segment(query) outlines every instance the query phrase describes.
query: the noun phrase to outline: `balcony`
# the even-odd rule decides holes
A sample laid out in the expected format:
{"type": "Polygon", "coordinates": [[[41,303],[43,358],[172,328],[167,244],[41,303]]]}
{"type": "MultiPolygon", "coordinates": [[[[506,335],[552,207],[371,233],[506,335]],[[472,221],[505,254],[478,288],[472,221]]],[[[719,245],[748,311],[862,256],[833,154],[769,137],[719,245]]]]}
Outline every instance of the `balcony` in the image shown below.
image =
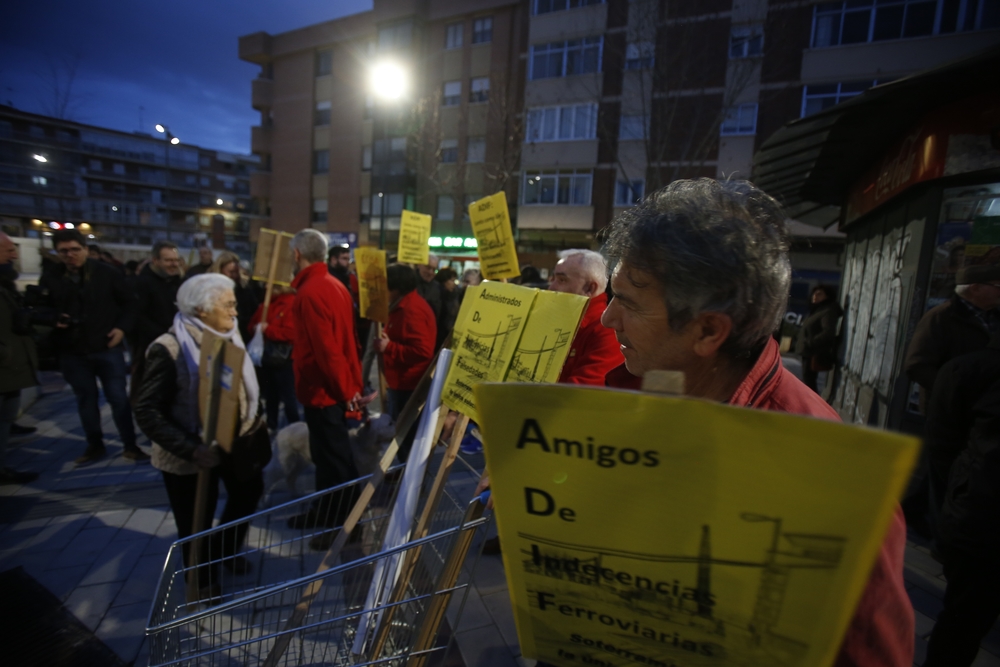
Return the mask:
{"type": "Polygon", "coordinates": [[[264,155],[270,154],[271,132],[270,127],[254,126],[251,129],[251,151],[253,154],[264,155]]]}
{"type": "Polygon", "coordinates": [[[273,94],[273,80],[264,78],[257,78],[252,81],[252,107],[258,111],[270,108],[272,106],[273,94]]]}
{"type": "Polygon", "coordinates": [[[250,197],[267,199],[270,198],[270,172],[259,171],[255,172],[250,175],[250,197]]]}
{"type": "Polygon", "coordinates": [[[239,39],[239,58],[242,60],[262,64],[266,63],[270,59],[271,43],[271,36],[267,33],[262,31],[253,34],[244,36],[239,39]]]}

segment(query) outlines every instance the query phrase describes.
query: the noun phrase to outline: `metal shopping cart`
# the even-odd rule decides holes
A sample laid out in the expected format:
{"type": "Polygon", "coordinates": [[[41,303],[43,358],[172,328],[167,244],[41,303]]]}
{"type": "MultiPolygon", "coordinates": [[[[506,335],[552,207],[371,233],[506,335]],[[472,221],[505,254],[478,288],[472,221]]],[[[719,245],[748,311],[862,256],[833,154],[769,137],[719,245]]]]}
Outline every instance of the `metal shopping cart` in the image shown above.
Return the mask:
{"type": "MultiPolygon", "coordinates": [[[[170,550],[147,624],[151,667],[237,665],[273,667],[279,665],[403,665],[422,665],[428,657],[444,654],[452,638],[438,631],[448,605],[463,606],[467,585],[456,582],[476,532],[487,520],[477,499],[469,503],[479,473],[461,459],[452,467],[423,537],[393,549],[380,550],[392,509],[395,484],[380,484],[345,546],[332,562],[316,547],[329,544],[342,526],[335,520],[291,529],[288,521],[320,506],[331,517],[344,517],[372,475],[290,502],[175,542],[170,550]],[[377,571],[394,594],[382,603],[366,609],[366,598],[377,571]],[[197,549],[200,555],[198,568],[186,567],[182,555],[185,549],[197,549]],[[396,563],[405,563],[407,573],[394,585],[390,580],[396,563]],[[199,594],[189,601],[188,582],[194,576],[199,594]],[[234,551],[245,535],[245,545],[238,554],[234,551]],[[357,638],[359,626],[367,629],[363,637],[357,638]]],[[[430,481],[424,480],[420,503],[428,503],[430,481]]]]}

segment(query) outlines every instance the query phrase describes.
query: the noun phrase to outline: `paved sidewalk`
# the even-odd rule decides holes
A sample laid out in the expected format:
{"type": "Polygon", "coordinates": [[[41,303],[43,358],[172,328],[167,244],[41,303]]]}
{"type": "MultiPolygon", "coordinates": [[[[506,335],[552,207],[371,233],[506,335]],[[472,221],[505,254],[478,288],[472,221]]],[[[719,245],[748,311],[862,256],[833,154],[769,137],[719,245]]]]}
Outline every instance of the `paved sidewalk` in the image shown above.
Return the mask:
{"type": "MultiPolygon", "coordinates": [[[[148,665],[148,646],[143,633],[150,606],[169,546],[177,535],[159,473],[147,464],[136,464],[120,458],[121,447],[106,404],[102,411],[109,456],[97,464],[77,469],[72,462],[86,447],[72,394],[56,375],[48,375],[45,393],[18,422],[39,427],[38,434],[13,439],[7,464],[15,468],[41,472],[39,479],[27,486],[0,486],[0,572],[19,565],[62,600],[70,611],[128,664],[148,665]]],[[[461,616],[456,602],[447,614],[465,665],[469,667],[533,667],[534,661],[521,658],[500,556],[480,556],[474,571],[469,574],[476,555],[472,555],[461,578],[472,583],[461,616]]],[[[932,559],[926,546],[913,542],[907,546],[905,578],[917,617],[916,667],[924,660],[927,638],[939,611],[945,586],[940,565],[932,559]]],[[[993,627],[975,663],[975,667],[1000,667],[1000,627],[993,627]]],[[[465,457],[473,467],[482,467],[482,456],[465,457]]],[[[140,436],[139,444],[145,448],[149,443],[140,436]]],[[[479,542],[493,532],[479,535],[479,542]]]]}

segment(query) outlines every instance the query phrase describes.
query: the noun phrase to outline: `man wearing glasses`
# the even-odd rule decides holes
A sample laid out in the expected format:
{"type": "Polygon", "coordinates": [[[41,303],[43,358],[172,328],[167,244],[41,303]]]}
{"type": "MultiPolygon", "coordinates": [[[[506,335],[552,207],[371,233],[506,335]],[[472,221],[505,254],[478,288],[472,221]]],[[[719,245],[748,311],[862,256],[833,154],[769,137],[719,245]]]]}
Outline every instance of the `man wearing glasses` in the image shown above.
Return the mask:
{"type": "Polygon", "coordinates": [[[99,406],[98,380],[111,407],[114,421],[124,446],[123,458],[135,461],[145,461],[149,457],[136,446],[136,435],[126,391],[126,368],[123,340],[126,332],[131,330],[137,305],[135,297],[127,287],[124,276],[113,266],[88,258],[88,249],[84,237],[77,230],[61,230],[53,234],[53,245],[63,263],[57,270],[43,276],[39,286],[48,294],[56,315],[55,343],[60,355],[60,369],[77,398],[79,414],[87,440],[87,449],[76,461],[77,465],[85,465],[101,459],[105,453],[99,406]]]}

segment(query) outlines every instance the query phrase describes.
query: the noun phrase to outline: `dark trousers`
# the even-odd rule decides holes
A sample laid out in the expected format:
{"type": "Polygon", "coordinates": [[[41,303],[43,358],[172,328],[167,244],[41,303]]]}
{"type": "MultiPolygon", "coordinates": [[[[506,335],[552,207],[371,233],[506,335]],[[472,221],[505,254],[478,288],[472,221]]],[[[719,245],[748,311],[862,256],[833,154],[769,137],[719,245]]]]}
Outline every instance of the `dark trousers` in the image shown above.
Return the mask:
{"type": "MultiPolygon", "coordinates": [[[[400,414],[412,395],[414,390],[400,390],[388,388],[387,395],[388,411],[393,422],[397,421],[400,414]]],[[[401,462],[406,462],[411,451],[417,428],[419,422],[415,422],[399,444],[397,455],[401,462]]]]}
{"type": "Polygon", "coordinates": [[[8,444],[10,429],[18,415],[20,406],[20,396],[21,390],[15,390],[10,392],[0,393],[0,473],[4,470],[5,457],[8,444]]]}
{"type": "MultiPolygon", "coordinates": [[[[309,428],[310,452],[315,468],[316,491],[329,488],[354,480],[359,476],[354,460],[343,406],[335,405],[322,408],[304,407],[305,420],[309,428]]],[[[343,523],[353,506],[359,491],[353,486],[349,491],[331,494],[314,508],[323,518],[323,522],[329,526],[339,526],[343,523]]]]}
{"type": "Polygon", "coordinates": [[[89,448],[104,449],[99,404],[98,379],[108,402],[111,406],[113,419],[125,448],[136,449],[136,438],[131,409],[126,390],[126,379],[127,369],[124,356],[124,347],[120,345],[115,348],[99,352],[82,355],[65,353],[60,355],[60,370],[71,387],[77,400],[80,419],[85,433],[89,448]]]}
{"type": "MultiPolygon", "coordinates": [[[[221,523],[227,523],[247,516],[256,511],[257,505],[263,493],[263,476],[259,475],[249,481],[239,480],[222,464],[210,470],[211,478],[206,509],[207,522],[203,529],[209,529],[217,507],[220,478],[226,488],[227,500],[221,518],[221,523]]],[[[182,475],[162,472],[163,478],[171,508],[175,518],[179,540],[192,535],[198,474],[182,475]]],[[[199,562],[208,565],[199,575],[199,586],[203,587],[217,579],[217,565],[219,560],[233,556],[241,549],[249,525],[244,523],[215,534],[211,540],[202,540],[199,562]]],[[[184,550],[184,562],[190,567],[189,543],[184,550]]]]}
{"type": "Polygon", "coordinates": [[[289,425],[300,421],[294,385],[294,374],[291,360],[279,365],[264,365],[260,367],[258,375],[261,381],[261,389],[265,401],[267,426],[272,431],[277,429],[280,407],[284,405],[286,419],[289,425]]]}
{"type": "Polygon", "coordinates": [[[941,545],[944,561],[944,573],[948,581],[942,608],[930,638],[924,667],[967,667],[972,664],[979,650],[980,643],[1000,615],[1000,554],[990,550],[974,553],[941,545]]]}

